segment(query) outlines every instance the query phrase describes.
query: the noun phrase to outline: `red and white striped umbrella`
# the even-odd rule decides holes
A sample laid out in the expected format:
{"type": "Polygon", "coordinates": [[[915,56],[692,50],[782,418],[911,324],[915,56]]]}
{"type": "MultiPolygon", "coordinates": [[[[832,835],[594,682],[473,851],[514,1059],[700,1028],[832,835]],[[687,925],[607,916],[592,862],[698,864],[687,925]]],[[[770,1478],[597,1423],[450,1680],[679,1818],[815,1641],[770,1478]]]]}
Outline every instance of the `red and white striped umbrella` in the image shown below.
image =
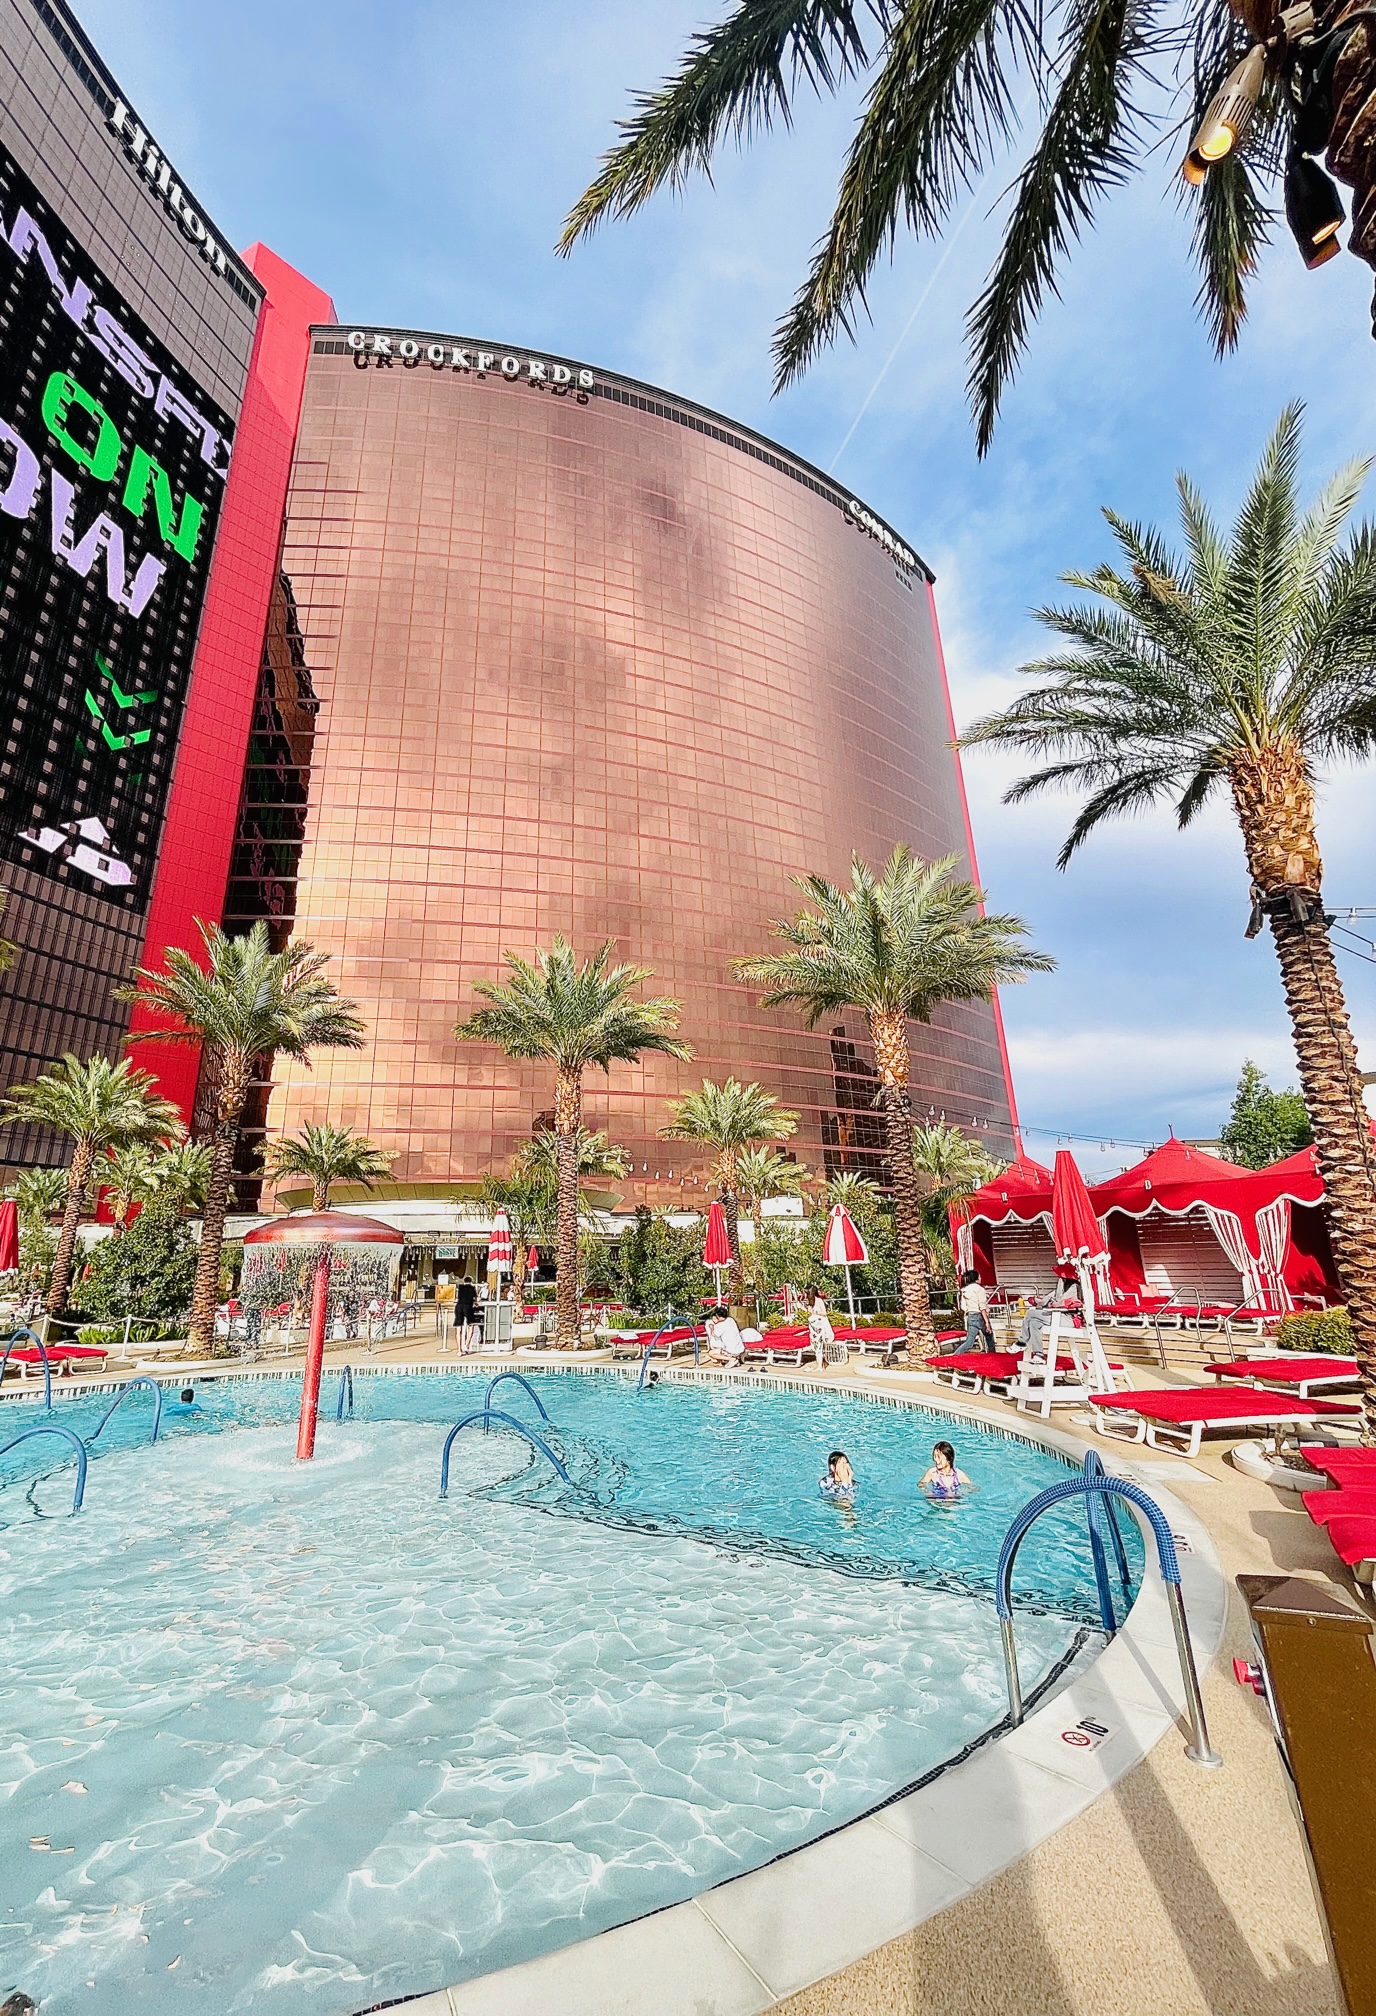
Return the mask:
{"type": "Polygon", "coordinates": [[[499,1209],[494,1216],[489,1242],[488,1261],[488,1270],[503,1273],[511,1271],[513,1254],[512,1234],[505,1210],[499,1209]]]}
{"type": "Polygon", "coordinates": [[[822,1258],[825,1265],[849,1267],[868,1264],[868,1250],[861,1234],[843,1205],[838,1203],[832,1207],[824,1237],[822,1258]]]}

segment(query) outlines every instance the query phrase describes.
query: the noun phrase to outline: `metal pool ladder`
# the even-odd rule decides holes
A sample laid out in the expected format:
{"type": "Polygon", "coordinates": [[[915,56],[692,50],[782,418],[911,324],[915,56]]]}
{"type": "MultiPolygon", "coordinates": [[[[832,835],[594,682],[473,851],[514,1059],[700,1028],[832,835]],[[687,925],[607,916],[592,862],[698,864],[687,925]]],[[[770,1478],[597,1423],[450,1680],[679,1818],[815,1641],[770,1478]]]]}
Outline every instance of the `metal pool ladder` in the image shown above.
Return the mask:
{"type": "MultiPolygon", "coordinates": [[[[1129,1481],[1104,1474],[1097,1452],[1091,1451],[1082,1474],[1055,1484],[1038,1494],[1016,1515],[1003,1540],[996,1573],[996,1606],[1003,1642],[1011,1724],[1020,1725],[1024,1712],[1011,1610],[1011,1578],[1017,1553],[1031,1525],[1048,1509],[1072,1497],[1089,1499],[1090,1529],[1102,1610],[1108,1598],[1101,1539],[1096,1529],[1092,1507],[1096,1497],[1104,1502],[1106,1511],[1114,1498],[1123,1498],[1146,1517],[1156,1541],[1159,1565],[1169,1605],[1191,1732],[1185,1755],[1200,1766],[1218,1767],[1223,1759],[1210,1745],[1199,1683],[1187,1626],[1174,1539],[1164,1513],[1146,1491],[1129,1481]]],[[[1120,1537],[1109,1513],[1124,1572],[1126,1567],[1120,1537]]],[[[1110,1601],[1107,1629],[1114,1630],[1110,1601]]]]}
{"type": "Polygon", "coordinates": [[[25,1430],[0,1447],[0,1457],[22,1443],[39,1436],[54,1435],[65,1440],[73,1446],[77,1455],[77,1473],[72,1508],[73,1514],[81,1509],[87,1476],[88,1454],[86,1446],[72,1430],[55,1424],[49,1424],[25,1430]]]}
{"type": "Polygon", "coordinates": [[[19,1339],[28,1336],[40,1352],[43,1366],[45,1387],[45,1405],[50,1409],[52,1405],[51,1366],[47,1345],[31,1327],[21,1326],[13,1331],[0,1355],[0,1383],[3,1377],[10,1355],[19,1339]]]}
{"type": "Polygon", "coordinates": [[[162,1394],[160,1386],[153,1379],[140,1375],[132,1379],[120,1388],[98,1425],[90,1437],[88,1446],[92,1445],[121,1404],[136,1387],[146,1387],[154,1393],[154,1418],[150,1442],[156,1443],[159,1436],[162,1408],[162,1394]]]}

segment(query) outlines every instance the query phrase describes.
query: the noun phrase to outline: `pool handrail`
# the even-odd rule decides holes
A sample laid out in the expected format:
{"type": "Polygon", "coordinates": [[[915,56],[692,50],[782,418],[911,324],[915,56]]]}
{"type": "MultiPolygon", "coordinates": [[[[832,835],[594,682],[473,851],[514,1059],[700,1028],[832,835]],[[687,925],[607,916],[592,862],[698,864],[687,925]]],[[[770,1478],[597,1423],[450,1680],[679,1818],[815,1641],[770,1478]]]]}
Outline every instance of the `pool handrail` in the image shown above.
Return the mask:
{"type": "Polygon", "coordinates": [[[52,1404],[51,1365],[45,1341],[29,1325],[21,1325],[12,1332],[0,1356],[0,1383],[2,1381],[11,1352],[19,1338],[28,1336],[38,1348],[42,1359],[45,1385],[45,1405],[50,1409],[52,1404]]]}
{"type": "Polygon", "coordinates": [[[447,1498],[450,1456],[453,1443],[461,1430],[474,1422],[483,1421],[485,1429],[491,1421],[497,1421],[514,1430],[549,1460],[564,1483],[572,1483],[565,1466],[541,1437],[514,1417],[501,1411],[483,1407],[464,1417],[450,1430],[445,1442],[442,1456],[440,1497],[447,1498]]]}
{"type": "Polygon", "coordinates": [[[72,1509],[73,1515],[81,1509],[87,1476],[88,1454],[86,1446],[75,1432],[57,1424],[47,1424],[25,1430],[5,1444],[0,1446],[0,1456],[27,1440],[44,1435],[56,1435],[72,1444],[77,1453],[77,1472],[72,1509]]]}
{"type": "Polygon", "coordinates": [[[672,1316],[660,1328],[643,1348],[640,1373],[637,1382],[637,1393],[642,1391],[646,1382],[649,1362],[661,1338],[669,1331],[687,1327],[691,1330],[695,1366],[699,1363],[699,1347],[698,1326],[691,1318],[681,1319],[672,1316]]]}
{"type": "Polygon", "coordinates": [[[88,1447],[92,1445],[128,1394],[137,1387],[148,1387],[154,1394],[154,1419],[150,1442],[155,1444],[159,1437],[162,1408],[162,1392],[159,1384],[148,1376],[139,1375],[131,1379],[120,1388],[88,1441],[88,1447]]]}
{"type": "Polygon", "coordinates": [[[522,1387],[535,1404],[542,1420],[548,1423],[550,1418],[541,1400],[524,1376],[514,1370],[507,1369],[498,1372],[489,1382],[483,1404],[483,1411],[492,1413],[492,1395],[499,1384],[508,1380],[513,1381],[522,1387]]]}
{"type": "Polygon", "coordinates": [[[1080,1496],[1124,1499],[1141,1513],[1151,1527],[1156,1543],[1160,1570],[1167,1595],[1190,1727],[1186,1756],[1200,1766],[1217,1767],[1223,1761],[1210,1745],[1201,1694],[1185,1617],[1179,1564],[1173,1534],[1162,1510],[1143,1488],[1133,1483],[1086,1467],[1084,1472],[1045,1488],[1024,1506],[1008,1527],[1000,1551],[996,1574],[996,1608],[1003,1642],[1011,1724],[1018,1727],[1023,1720],[1023,1700],[1018,1670],[1011,1607],[1011,1579],[1016,1556],[1026,1533],[1041,1514],[1067,1499],[1080,1496]]]}
{"type": "MultiPolygon", "coordinates": [[[[1101,1516],[1105,1517],[1111,1534],[1126,1613],[1131,1600],[1131,1578],[1124,1545],[1111,1495],[1090,1494],[1086,1498],[1087,1522],[1102,1624],[1110,1638],[1115,1634],[1117,1627],[1100,1522],[1101,1516]]],[[[1098,1450],[1087,1451],[1082,1473],[1089,1476],[1106,1474],[1098,1450]]]]}
{"type": "Polygon", "coordinates": [[[336,1415],[336,1421],[341,1421],[344,1417],[346,1393],[349,1413],[351,1417],[354,1410],[354,1391],[351,1365],[346,1363],[340,1370],[340,1385],[336,1415]]]}

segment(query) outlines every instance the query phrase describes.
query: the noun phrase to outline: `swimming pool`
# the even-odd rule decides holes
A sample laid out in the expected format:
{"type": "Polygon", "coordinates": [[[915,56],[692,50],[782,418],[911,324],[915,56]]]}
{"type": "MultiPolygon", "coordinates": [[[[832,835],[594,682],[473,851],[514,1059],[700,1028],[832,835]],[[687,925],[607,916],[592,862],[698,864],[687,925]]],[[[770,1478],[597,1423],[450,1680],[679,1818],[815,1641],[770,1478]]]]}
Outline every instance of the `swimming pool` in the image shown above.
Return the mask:
{"type": "MultiPolygon", "coordinates": [[[[356,1376],[354,1418],[335,1423],[330,1374],[316,1462],[294,1463],[297,1379],[200,1382],[190,1409],[167,1393],[162,1442],[147,1447],[151,1396],[131,1396],[95,1447],[83,1514],[70,1521],[71,1473],[35,1442],[0,1460],[0,1876],[0,1985],[24,1987],[50,2016],[72,2010],[169,2012],[196,1997],[207,2011],[349,2012],[509,1964],[690,1896],[843,1824],[975,1743],[1003,1714],[1003,1676],[991,1592],[996,1549],[1013,1511],[1066,1468],[1032,1444],[937,1413],[824,1391],[672,1380],[638,1396],[632,1379],[574,1371],[531,1375],[573,1480],[567,1487],[514,1434],[467,1431],[456,1443],[449,1499],[437,1495],[443,1430],[482,1398],[486,1375],[356,1376]],[[949,1437],[980,1491],[956,1508],[928,1506],[915,1491],[936,1436],[949,1437]],[[816,1480],[832,1447],[848,1449],[862,1482],[854,1512],[820,1499],[816,1480]]],[[[1019,1647],[1027,1682],[1057,1668],[1098,1619],[1081,1510],[1042,1521],[1019,1560],[1019,1647]]],[[[93,1398],[59,1401],[52,1418],[89,1435],[104,1406],[93,1398]]],[[[529,1399],[507,1384],[497,1401],[539,1426],[529,1399]]],[[[30,1425],[42,1410],[4,1406],[0,1422],[30,1425]]]]}

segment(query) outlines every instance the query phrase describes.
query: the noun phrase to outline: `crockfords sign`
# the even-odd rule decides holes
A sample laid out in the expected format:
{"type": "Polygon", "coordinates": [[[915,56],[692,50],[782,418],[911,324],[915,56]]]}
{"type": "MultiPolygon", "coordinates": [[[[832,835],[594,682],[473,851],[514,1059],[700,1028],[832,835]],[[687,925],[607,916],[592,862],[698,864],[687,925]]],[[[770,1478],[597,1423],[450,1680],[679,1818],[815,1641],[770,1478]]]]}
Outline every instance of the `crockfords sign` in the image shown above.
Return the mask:
{"type": "Polygon", "coordinates": [[[906,569],[916,571],[920,564],[916,555],[875,516],[856,499],[850,498],[846,506],[846,513],[857,526],[875,540],[888,552],[898,565],[906,569]]]}
{"type": "Polygon", "coordinates": [[[585,396],[596,387],[593,371],[525,354],[488,352],[474,347],[390,332],[352,330],[344,341],[359,365],[400,363],[413,368],[425,364],[432,368],[469,372],[481,377],[491,375],[538,384],[563,393],[573,392],[585,396]]]}
{"type": "Polygon", "coordinates": [[[228,274],[229,260],[224,249],[209,230],[205,221],[190,203],[170,164],[125,103],[117,99],[109,115],[109,126],[121,141],[127,154],[155,196],[209,265],[222,276],[228,274]]]}

